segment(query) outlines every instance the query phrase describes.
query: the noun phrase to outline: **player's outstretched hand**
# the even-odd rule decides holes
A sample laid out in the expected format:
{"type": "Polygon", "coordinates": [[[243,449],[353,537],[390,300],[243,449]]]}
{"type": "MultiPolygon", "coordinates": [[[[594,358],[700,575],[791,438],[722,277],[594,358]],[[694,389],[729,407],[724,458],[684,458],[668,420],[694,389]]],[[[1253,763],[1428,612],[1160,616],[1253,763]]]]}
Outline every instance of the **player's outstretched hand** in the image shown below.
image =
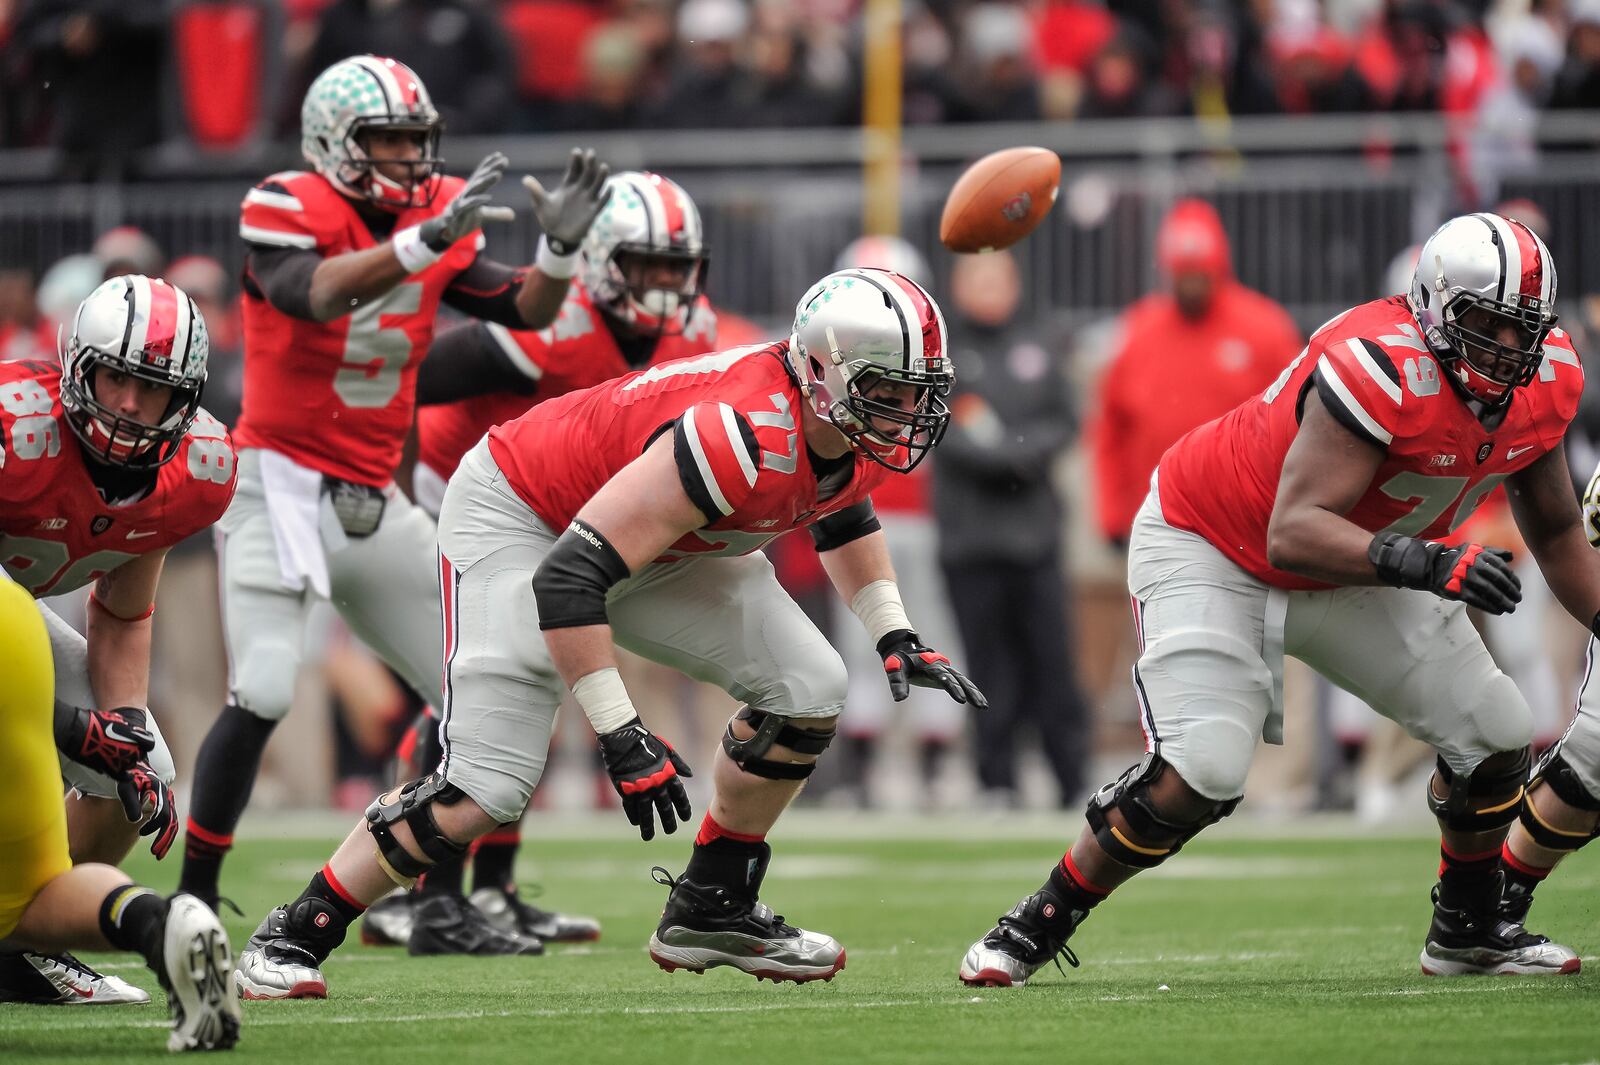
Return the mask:
{"type": "Polygon", "coordinates": [[[108,710],[97,710],[60,705],[56,707],[55,735],[58,749],[70,759],[114,779],[119,778],[155,748],[155,738],[148,728],[147,710],[137,707],[124,707],[108,710]]]}
{"type": "Polygon", "coordinates": [[[576,252],[593,222],[610,198],[611,190],[605,186],[610,173],[607,164],[598,161],[592,149],[573,149],[561,185],[553,192],[546,191],[539,181],[530,175],[521,179],[531,198],[533,212],[554,254],[565,256],[576,252]]]}
{"type": "Polygon", "coordinates": [[[1430,591],[1444,599],[1458,601],[1495,615],[1512,612],[1521,600],[1520,579],[1511,568],[1512,554],[1509,550],[1470,543],[1455,546],[1384,532],[1374,536],[1367,552],[1381,581],[1396,586],[1430,591]]]}
{"type": "Polygon", "coordinates": [[[118,795],[130,823],[145,819],[139,833],[142,836],[154,836],[149,850],[159,860],[165,857],[177,835],[178,823],[175,798],[169,786],[162,781],[148,762],[141,761],[124,774],[118,784],[118,795]]]}
{"type": "Polygon", "coordinates": [[[883,661],[894,701],[903,701],[909,696],[911,686],[942,688],[958,703],[968,703],[979,709],[987,707],[987,699],[973,683],[951,665],[947,657],[923,645],[915,632],[902,629],[888,633],[878,642],[877,649],[883,661]]]}
{"type": "Polygon", "coordinates": [[[630,822],[638,827],[643,840],[650,841],[655,833],[652,810],[659,815],[663,832],[673,834],[680,820],[687,821],[692,811],[682,779],[693,775],[689,766],[666,741],[653,734],[636,718],[617,730],[599,736],[601,751],[606,768],[621,798],[624,811],[630,822]]]}
{"type": "Polygon", "coordinates": [[[510,207],[491,205],[491,191],[503,175],[509,161],[501,152],[493,152],[480,162],[461,189],[440,214],[421,223],[419,227],[419,237],[432,251],[441,252],[480,227],[486,221],[512,221],[516,215],[510,207]]]}

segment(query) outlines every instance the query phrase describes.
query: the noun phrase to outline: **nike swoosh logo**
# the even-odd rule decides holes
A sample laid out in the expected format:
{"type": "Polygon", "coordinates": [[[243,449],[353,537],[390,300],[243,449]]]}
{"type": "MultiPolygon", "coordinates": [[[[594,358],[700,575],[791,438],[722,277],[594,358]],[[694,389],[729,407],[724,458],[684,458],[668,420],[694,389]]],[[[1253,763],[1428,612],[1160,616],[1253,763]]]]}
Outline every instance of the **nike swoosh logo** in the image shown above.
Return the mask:
{"type": "Polygon", "coordinates": [[[85,990],[70,982],[64,982],[65,988],[82,998],[87,999],[92,999],[95,993],[93,988],[85,990]]]}
{"type": "Polygon", "coordinates": [[[131,540],[149,537],[157,535],[158,531],[147,531],[143,532],[130,532],[126,535],[126,539],[131,540]]]}
{"type": "Polygon", "coordinates": [[[1534,446],[1530,445],[1525,447],[1509,449],[1506,455],[1507,461],[1513,461],[1521,455],[1533,449],[1534,446]]]}

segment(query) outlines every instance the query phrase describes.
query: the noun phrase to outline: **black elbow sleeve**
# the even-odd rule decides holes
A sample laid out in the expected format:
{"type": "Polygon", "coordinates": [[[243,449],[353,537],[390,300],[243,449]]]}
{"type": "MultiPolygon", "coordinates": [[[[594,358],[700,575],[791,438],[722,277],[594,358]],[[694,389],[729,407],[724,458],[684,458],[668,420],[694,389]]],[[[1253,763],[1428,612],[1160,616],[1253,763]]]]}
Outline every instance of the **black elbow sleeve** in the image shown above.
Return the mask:
{"type": "Polygon", "coordinates": [[[830,551],[881,529],[881,525],[870,500],[868,499],[822,518],[810,526],[809,530],[818,553],[830,551]]]}
{"type": "Polygon", "coordinates": [[[606,597],[611,587],[631,574],[621,557],[600,532],[581,520],[574,519],[536,571],[532,580],[542,630],[607,624],[606,597]]]}

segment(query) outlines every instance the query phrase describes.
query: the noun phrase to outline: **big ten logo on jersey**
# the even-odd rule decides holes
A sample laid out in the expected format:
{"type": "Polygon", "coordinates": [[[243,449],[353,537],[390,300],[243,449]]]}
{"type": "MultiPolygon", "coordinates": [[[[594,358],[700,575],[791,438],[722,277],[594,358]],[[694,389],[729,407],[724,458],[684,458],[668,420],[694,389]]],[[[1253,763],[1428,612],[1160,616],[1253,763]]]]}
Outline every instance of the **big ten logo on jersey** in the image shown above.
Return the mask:
{"type": "Polygon", "coordinates": [[[226,438],[227,432],[221,422],[203,410],[197,416],[189,431],[187,458],[188,471],[195,479],[226,485],[233,475],[234,453],[226,438]]]}
{"type": "Polygon", "coordinates": [[[53,414],[54,401],[50,393],[38,380],[29,378],[0,385],[0,408],[13,417],[8,435],[11,453],[18,459],[52,458],[59,453],[61,442],[59,424],[53,414]]]}
{"type": "Polygon", "coordinates": [[[374,408],[386,407],[400,391],[402,372],[418,347],[403,324],[385,323],[385,319],[419,314],[423,302],[424,286],[420,281],[401,282],[383,295],[360,306],[349,315],[343,358],[334,379],[335,392],[347,407],[374,408]]]}

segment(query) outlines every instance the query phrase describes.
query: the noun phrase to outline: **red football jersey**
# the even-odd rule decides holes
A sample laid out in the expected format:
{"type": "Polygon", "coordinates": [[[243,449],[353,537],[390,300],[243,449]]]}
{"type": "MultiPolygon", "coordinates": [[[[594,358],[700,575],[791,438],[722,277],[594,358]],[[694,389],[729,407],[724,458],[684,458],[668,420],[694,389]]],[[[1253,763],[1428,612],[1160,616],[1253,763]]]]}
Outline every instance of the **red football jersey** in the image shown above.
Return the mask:
{"type": "Polygon", "coordinates": [[[513,489],[554,531],[564,531],[578,511],[611,477],[640,454],[663,431],[672,431],[680,478],[689,496],[712,521],[677,541],[659,562],[700,554],[738,555],[753,552],[770,540],[865,499],[890,471],[857,453],[849,481],[834,495],[822,502],[800,425],[800,406],[804,400],[786,365],[787,340],[764,346],[738,348],[656,366],[537,406],[517,419],[489,431],[490,449],[513,489]]]}
{"type": "Polygon", "coordinates": [[[1444,377],[1403,297],[1395,296],[1357,306],[1319,328],[1306,348],[1262,394],[1184,436],[1165,453],[1158,470],[1159,499],[1167,522],[1203,536],[1237,564],[1269,584],[1287,589],[1325,589],[1328,585],[1272,568],[1266,559],[1266,536],[1285,457],[1298,429],[1305,396],[1312,388],[1340,423],[1387,451],[1370,487],[1346,517],[1364,529],[1440,540],[1461,524],[1498,485],[1560,444],[1576,411],[1584,375],[1568,335],[1556,328],[1545,342],[1543,363],[1531,384],[1516,390],[1500,425],[1488,431],[1444,377]]]}
{"type": "MultiPolygon", "coordinates": [[[[350,314],[322,323],[290,317],[247,290],[242,299],[245,340],[243,410],[234,435],[238,446],[274,449],[309,467],[338,478],[380,487],[390,483],[413,417],[416,368],[431,343],[440,298],[455,276],[470,265],[484,242],[480,232],[463,237],[436,262],[350,314]]],[[[325,259],[379,245],[349,200],[316,173],[287,172],[274,175],[247,193],[241,209],[240,235],[253,245],[314,250],[325,259]]],[[[446,176],[430,207],[406,209],[395,221],[397,231],[439,214],[463,185],[461,179],[446,176]]]]}
{"type": "Polygon", "coordinates": [[[108,506],[89,477],[88,461],[64,418],[60,395],[60,366],[52,362],[26,361],[0,364],[0,563],[14,580],[37,597],[62,594],[84,586],[141,554],[169,547],[214,523],[227,508],[235,488],[235,455],[224,426],[202,410],[197,415],[176,456],[157,470],[155,487],[143,499],[124,505],[108,506]]]}
{"type": "MultiPolygon", "coordinates": [[[[418,413],[418,460],[448,480],[463,456],[492,427],[520,416],[534,405],[624,375],[636,369],[627,363],[613,336],[583,285],[574,279],[555,322],[543,329],[513,331],[492,322],[464,327],[486,329],[508,356],[538,387],[534,394],[493,393],[445,404],[422,407],[418,413]]],[[[661,337],[648,366],[715,350],[718,317],[702,295],[683,335],[661,337]]]]}

